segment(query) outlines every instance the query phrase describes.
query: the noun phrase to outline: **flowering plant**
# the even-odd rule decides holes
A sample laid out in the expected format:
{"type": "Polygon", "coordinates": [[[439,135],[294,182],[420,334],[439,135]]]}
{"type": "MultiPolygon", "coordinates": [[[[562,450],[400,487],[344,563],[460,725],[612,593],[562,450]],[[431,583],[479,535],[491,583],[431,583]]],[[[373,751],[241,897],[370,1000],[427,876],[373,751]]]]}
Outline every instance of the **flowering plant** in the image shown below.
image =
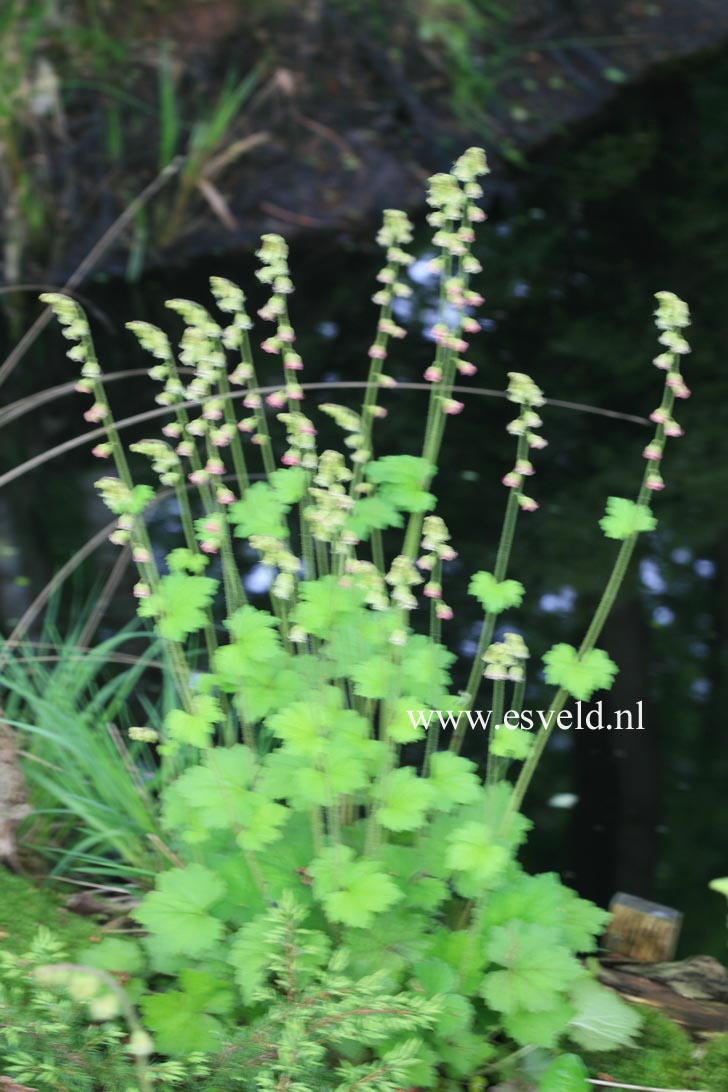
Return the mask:
{"type": "MultiPolygon", "coordinates": [[[[465,692],[451,692],[452,654],[442,641],[442,626],[453,616],[443,592],[455,552],[432,493],[446,424],[464,405],[453,396],[456,379],[476,371],[465,355],[482,298],[470,285],[480,267],[471,250],[487,164],[482,150],[470,148],[448,173],[432,177],[428,195],[441,287],[434,360],[424,373],[431,390],[420,454],[375,454],[375,422],[385,414],[381,393],[397,385],[385,365],[393,342],[405,335],[395,320],[397,299],[407,296],[412,227],[402,212],[387,211],[377,240],[387,251],[374,301],[381,308],[360,409],[328,401],[318,407],[344,436],[340,447],[319,450],[317,425],[302,408],[301,361],[287,304],[292,288],[284,240],[264,235],[258,277],[271,293],[258,315],[274,327],[260,348],[282,359],[282,382],[261,388],[256,371],[245,294],[229,280],[212,278],[211,289],[227,326],[190,300],[168,302],[185,323],[177,357],[164,331],[143,322],[128,325],[155,360],[164,437],[130,445],[175,495],[184,539],[159,565],[144,519],[156,490],[135,483],[111,413],[85,317],[73,300],[48,294],[81,369],[80,388],[95,399],[87,417],[106,431],[95,454],[115,459],[116,475],[99,480],[100,493],[118,519],[112,540],[131,549],[139,571],[138,610],[164,639],[180,702],[156,743],[176,772],[160,800],[173,866],[160,875],[134,915],[148,932],[145,958],[155,988],[141,1000],[147,1026],[169,1052],[215,1049],[232,1023],[257,1021],[272,999],[271,910],[285,900],[308,935],[300,982],[313,984],[342,952],[349,977],[360,986],[379,975],[384,990],[433,1003],[411,1049],[411,1032],[398,1030],[366,1046],[354,1033],[329,1045],[330,1069],[394,1054],[413,1085],[428,1087],[472,1077],[525,1057],[545,1089],[582,1090],[585,1070],[572,1054],[548,1061],[566,1039],[592,1049],[629,1042],[638,1022],[629,1009],[600,986],[576,955],[592,951],[607,915],[565,888],[554,875],[527,876],[515,858],[529,826],[519,808],[549,733],[499,732],[505,706],[522,707],[529,653],[521,637],[507,632],[494,641],[496,622],[522,601],[524,586],[507,574],[517,518],[539,507],[525,487],[541,447],[543,393],[527,374],[510,373],[507,397],[517,410],[508,428],[516,449],[494,568],[475,573],[468,588],[483,608],[480,636],[465,692]],[[493,729],[485,740],[482,779],[477,765],[460,754],[468,712],[474,708],[483,676],[492,687],[493,729]],[[242,540],[270,574],[269,611],[250,603],[237,541],[242,540]],[[448,742],[414,722],[408,712],[423,705],[451,712],[457,726],[448,742]],[[423,602],[429,604],[429,633],[419,632],[412,621],[423,602]],[[272,417],[285,429],[285,449],[277,462],[272,417]]],[[[655,527],[649,499],[663,485],[659,467],[666,439],[680,431],[672,416],[674,399],[688,395],[680,371],[688,309],[673,295],[661,291],[656,312],[666,381],[638,499],[610,498],[600,527],[621,545],[599,607],[579,649],[559,643],[544,656],[546,681],[556,687],[552,711],[610,685],[618,667],[596,645],[639,535],[655,527]]],[[[287,1081],[297,1078],[294,1057],[281,1066],[287,1081]]]]}

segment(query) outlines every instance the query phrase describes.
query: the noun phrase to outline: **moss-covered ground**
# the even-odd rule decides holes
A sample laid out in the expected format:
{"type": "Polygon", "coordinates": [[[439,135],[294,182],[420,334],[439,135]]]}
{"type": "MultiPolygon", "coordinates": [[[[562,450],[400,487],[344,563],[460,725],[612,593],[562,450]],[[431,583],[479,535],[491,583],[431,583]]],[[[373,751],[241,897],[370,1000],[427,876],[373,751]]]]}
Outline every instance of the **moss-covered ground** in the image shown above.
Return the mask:
{"type": "Polygon", "coordinates": [[[82,917],[65,908],[61,892],[44,884],[37,885],[0,867],[0,947],[16,952],[25,951],[40,925],[46,926],[62,941],[69,952],[88,943],[89,938],[98,932],[98,927],[92,919],[82,917]]]}

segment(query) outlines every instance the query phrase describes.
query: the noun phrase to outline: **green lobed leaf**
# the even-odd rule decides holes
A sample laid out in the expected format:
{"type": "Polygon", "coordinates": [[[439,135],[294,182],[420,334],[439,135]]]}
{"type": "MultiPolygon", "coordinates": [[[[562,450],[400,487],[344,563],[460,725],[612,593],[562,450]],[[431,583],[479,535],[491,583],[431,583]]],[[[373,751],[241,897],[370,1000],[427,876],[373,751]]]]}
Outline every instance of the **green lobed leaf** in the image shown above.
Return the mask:
{"type": "Polygon", "coordinates": [[[432,806],[435,795],[435,791],[431,782],[418,776],[414,767],[401,767],[389,773],[378,788],[376,794],[380,802],[376,812],[376,818],[381,825],[392,831],[412,831],[421,828],[426,820],[428,808],[432,806]]]}
{"type": "Polygon", "coordinates": [[[504,970],[488,972],[484,977],[481,988],[481,994],[488,1004],[497,1011],[510,1015],[520,1011],[545,1011],[553,1007],[556,1001],[565,994],[576,979],[584,974],[583,968],[563,943],[558,929],[516,920],[506,925],[493,927],[486,939],[484,952],[490,961],[503,966],[504,970]]]}
{"type": "Polygon", "coordinates": [[[197,694],[192,697],[192,711],[173,710],[168,713],[164,721],[165,729],[170,741],[173,745],[186,744],[202,748],[210,747],[215,724],[222,723],[225,719],[218,700],[208,694],[197,694]]]}
{"type": "Polygon", "coordinates": [[[552,1061],[541,1076],[538,1087],[539,1092],[591,1092],[592,1087],[588,1080],[588,1071],[583,1061],[576,1054],[563,1054],[552,1061]]]}
{"type": "Polygon", "coordinates": [[[142,999],[141,1005],[146,1024],[154,1034],[156,1047],[159,1051],[173,1056],[186,1055],[194,1051],[209,1052],[217,1048],[224,1033],[223,1025],[211,1015],[228,1015],[233,1008],[234,998],[232,992],[224,982],[205,972],[187,968],[180,973],[180,983],[184,989],[158,994],[149,994],[142,999]]]}
{"type": "Polygon", "coordinates": [[[385,655],[378,655],[360,663],[352,663],[349,673],[354,683],[354,691],[358,696],[378,700],[385,700],[399,690],[401,679],[400,667],[385,655]]]}
{"type": "Polygon", "coordinates": [[[443,751],[432,754],[430,762],[430,782],[435,794],[434,806],[439,810],[449,810],[456,805],[470,803],[479,797],[480,791],[480,782],[477,776],[477,766],[471,761],[449,751],[443,751]]]}
{"type": "Polygon", "coordinates": [[[379,484],[378,496],[381,500],[399,510],[412,513],[429,511],[434,507],[435,497],[426,489],[434,475],[436,468],[425,459],[406,455],[399,456],[387,456],[371,462],[367,465],[365,473],[369,481],[379,484]]]}
{"type": "Polygon", "coordinates": [[[213,601],[219,582],[213,578],[179,572],[174,572],[162,577],[157,590],[150,596],[141,600],[138,607],[138,615],[156,619],[156,628],[161,637],[174,641],[182,641],[187,636],[202,629],[207,621],[207,609],[213,601]]]}
{"type": "Polygon", "coordinates": [[[503,1018],[503,1026],[508,1035],[520,1045],[547,1048],[554,1048],[567,1029],[567,1026],[575,1010],[565,1001],[556,999],[549,1008],[543,1011],[535,1012],[519,1009],[503,1018]]]}
{"type": "MultiPolygon", "coordinates": [[[[252,782],[254,767],[254,759],[245,745],[236,745],[229,748],[217,746],[206,754],[202,764],[190,767],[174,782],[175,795],[182,797],[189,812],[193,812],[205,829],[214,830],[237,826],[243,822],[246,814],[246,791],[252,782]]],[[[184,823],[183,812],[179,818],[184,823]]]]}
{"type": "Polygon", "coordinates": [[[134,940],[119,937],[107,936],[99,943],[80,952],[78,958],[79,963],[102,970],[130,975],[138,974],[143,970],[145,962],[142,950],[138,942],[134,940]]]}
{"type": "Polygon", "coordinates": [[[185,547],[180,547],[172,550],[167,556],[166,560],[169,571],[173,573],[178,572],[189,572],[193,574],[199,574],[203,572],[209,563],[210,559],[207,555],[200,553],[195,553],[191,550],[185,547]]]}
{"type": "Polygon", "coordinates": [[[303,628],[306,632],[324,638],[329,636],[333,627],[339,623],[345,623],[354,618],[361,610],[366,595],[360,588],[343,585],[337,576],[329,575],[314,581],[303,581],[299,586],[299,601],[292,613],[292,621],[303,628]]]}
{"type": "Polygon", "coordinates": [[[355,502],[347,520],[346,529],[359,540],[366,541],[373,529],[399,528],[403,527],[403,520],[396,506],[380,495],[360,498],[355,502]]]}
{"type": "Polygon", "coordinates": [[[159,875],[155,890],[145,896],[140,905],[131,912],[131,916],[150,931],[154,938],[154,944],[163,956],[183,953],[190,957],[201,955],[210,949],[220,938],[224,930],[223,922],[211,915],[208,910],[224,893],[224,883],[209,869],[197,863],[183,868],[175,868],[159,875]]]}
{"type": "Polygon", "coordinates": [[[619,540],[624,540],[635,534],[654,530],[657,525],[657,521],[647,504],[639,504],[629,499],[617,497],[609,497],[606,506],[606,515],[600,519],[599,524],[606,537],[619,540]]]}
{"type": "Polygon", "coordinates": [[[510,862],[510,854],[505,847],[496,843],[491,829],[481,821],[470,821],[457,828],[448,838],[448,847],[445,860],[448,867],[455,872],[464,872],[480,888],[487,885],[491,885],[502,876],[510,862]]]}
{"type": "Polygon", "coordinates": [[[607,989],[590,977],[585,977],[574,985],[569,998],[575,1013],[569,1025],[568,1032],[571,1039],[583,1049],[598,1051],[634,1045],[636,1035],[641,1025],[640,1015],[614,992],[607,989]]]}
{"type": "Polygon", "coordinates": [[[534,734],[530,731],[501,725],[497,727],[490,742],[489,753],[497,757],[521,761],[527,757],[534,743],[534,734]]]}
{"type": "Polygon", "coordinates": [[[479,571],[472,576],[467,591],[478,600],[487,613],[500,613],[510,608],[519,606],[525,593],[525,589],[521,583],[513,579],[509,579],[498,582],[493,574],[487,571],[479,571]]]}
{"type": "Polygon", "coordinates": [[[228,511],[230,522],[235,525],[235,536],[243,538],[254,536],[269,536],[279,539],[286,538],[288,531],[286,520],[287,506],[275,490],[265,482],[255,482],[246,489],[242,498],[230,506],[228,511]]]}
{"type": "Polygon", "coordinates": [[[401,891],[375,860],[363,858],[355,860],[353,850],[346,846],[335,846],[323,851],[311,865],[309,871],[313,879],[314,894],[321,902],[330,921],[337,922],[356,928],[369,928],[375,917],[402,899],[401,891]]]}
{"type": "Polygon", "coordinates": [[[617,666],[603,650],[593,649],[580,658],[576,649],[565,643],[559,643],[551,648],[543,657],[546,682],[561,687],[577,700],[588,701],[596,690],[609,689],[618,670],[617,666]]]}
{"type": "Polygon", "coordinates": [[[308,476],[305,470],[300,467],[277,468],[271,475],[269,481],[273,488],[275,495],[282,504],[289,506],[299,502],[305,496],[308,476]]]}
{"type": "Polygon", "coordinates": [[[450,682],[450,667],[456,659],[455,655],[442,645],[421,634],[414,634],[409,639],[402,653],[400,670],[401,680],[400,686],[402,691],[420,696],[421,700],[434,708],[433,702],[448,690],[450,682]]]}

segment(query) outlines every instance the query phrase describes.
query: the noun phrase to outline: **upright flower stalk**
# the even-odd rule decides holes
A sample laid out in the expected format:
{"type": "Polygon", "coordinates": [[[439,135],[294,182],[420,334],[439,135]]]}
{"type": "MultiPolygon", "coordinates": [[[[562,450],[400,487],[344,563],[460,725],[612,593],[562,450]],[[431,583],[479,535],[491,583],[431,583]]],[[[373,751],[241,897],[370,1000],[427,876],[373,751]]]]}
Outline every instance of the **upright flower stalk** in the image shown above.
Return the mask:
{"type": "MultiPolygon", "coordinates": [[[[654,437],[642,452],[647,462],[636,503],[620,498],[609,498],[606,515],[600,522],[604,535],[622,541],[612,570],[594,615],[576,655],[574,663],[588,668],[599,651],[595,647],[622,585],[640,533],[655,529],[656,521],[651,512],[651,495],[665,487],[658,467],[668,438],[677,438],[684,434],[672,415],[676,398],[685,399],[691,394],[681,374],[681,360],[691,349],[682,331],[691,323],[687,304],[670,291],[656,292],[655,325],[660,332],[658,340],[663,349],[653,360],[654,365],[666,373],[661,403],[649,416],[657,426],[654,437]]],[[[543,731],[539,731],[517,780],[509,806],[509,814],[513,815],[519,810],[541,755],[548,741],[558,714],[571,696],[581,697],[571,673],[565,685],[561,685],[554,696],[549,711],[552,715],[543,731]]],[[[552,681],[558,681],[559,669],[554,671],[551,664],[552,681]]]]}

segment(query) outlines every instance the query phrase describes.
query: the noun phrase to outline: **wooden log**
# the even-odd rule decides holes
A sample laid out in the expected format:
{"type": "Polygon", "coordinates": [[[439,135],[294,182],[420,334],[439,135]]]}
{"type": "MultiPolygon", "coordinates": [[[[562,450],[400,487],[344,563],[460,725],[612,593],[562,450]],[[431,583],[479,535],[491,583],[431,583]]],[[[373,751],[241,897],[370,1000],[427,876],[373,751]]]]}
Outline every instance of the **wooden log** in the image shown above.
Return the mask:
{"type": "Polygon", "coordinates": [[[697,956],[678,962],[649,965],[638,963],[624,963],[612,959],[601,964],[598,977],[606,985],[618,992],[627,1001],[656,1008],[695,1037],[702,1038],[728,1032],[728,970],[710,956],[697,956]]]}

